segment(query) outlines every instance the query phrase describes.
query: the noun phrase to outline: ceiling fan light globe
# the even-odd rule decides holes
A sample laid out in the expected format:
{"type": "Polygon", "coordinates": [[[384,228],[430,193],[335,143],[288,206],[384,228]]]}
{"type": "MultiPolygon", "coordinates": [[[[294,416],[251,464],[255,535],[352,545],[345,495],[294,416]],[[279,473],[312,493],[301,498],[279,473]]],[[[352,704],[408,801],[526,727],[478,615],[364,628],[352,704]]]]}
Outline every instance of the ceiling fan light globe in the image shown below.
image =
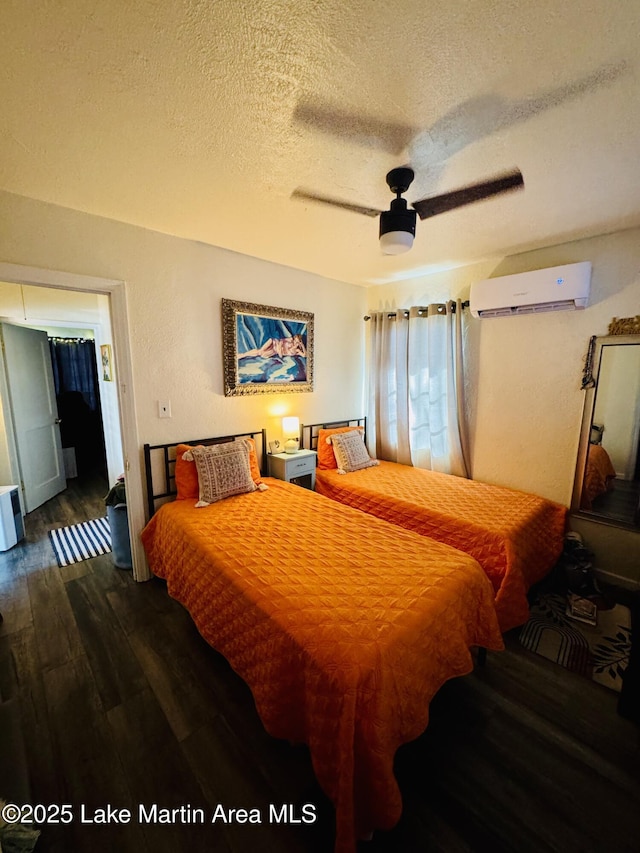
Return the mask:
{"type": "Polygon", "coordinates": [[[404,253],[409,251],[412,247],[414,239],[414,235],[410,232],[402,230],[400,231],[392,231],[386,232],[380,235],[380,243],[381,249],[384,254],[395,255],[404,253]]]}

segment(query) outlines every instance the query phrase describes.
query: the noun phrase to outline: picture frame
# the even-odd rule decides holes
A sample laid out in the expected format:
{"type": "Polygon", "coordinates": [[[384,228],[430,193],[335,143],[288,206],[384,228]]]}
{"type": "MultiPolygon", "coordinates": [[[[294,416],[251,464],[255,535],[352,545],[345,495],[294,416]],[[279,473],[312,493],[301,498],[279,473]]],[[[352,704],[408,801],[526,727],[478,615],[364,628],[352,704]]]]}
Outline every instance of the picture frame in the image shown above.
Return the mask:
{"type": "Polygon", "coordinates": [[[222,299],[223,363],[225,396],[232,396],[277,393],[307,392],[313,390],[314,314],[309,312],[226,299],[222,299]]]}
{"type": "Polygon", "coordinates": [[[113,367],[111,345],[105,344],[100,346],[101,362],[102,379],[109,382],[113,381],[113,367]]]}
{"type": "Polygon", "coordinates": [[[268,442],[269,452],[271,454],[276,454],[282,452],[283,448],[281,441],[277,439],[268,442]]]}

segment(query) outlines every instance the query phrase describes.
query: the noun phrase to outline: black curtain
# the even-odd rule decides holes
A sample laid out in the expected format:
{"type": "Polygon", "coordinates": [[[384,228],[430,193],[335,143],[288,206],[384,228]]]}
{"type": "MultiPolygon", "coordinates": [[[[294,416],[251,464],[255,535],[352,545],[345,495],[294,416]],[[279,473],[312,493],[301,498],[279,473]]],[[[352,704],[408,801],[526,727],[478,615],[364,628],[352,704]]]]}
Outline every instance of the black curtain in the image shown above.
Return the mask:
{"type": "Polygon", "coordinates": [[[98,376],[95,341],[81,338],[50,338],[49,341],[60,424],[62,447],[75,449],[78,473],[83,474],[95,470],[96,466],[105,467],[104,442],[98,385],[98,376]]]}
{"type": "Polygon", "coordinates": [[[55,386],[57,396],[69,392],[79,392],[91,411],[95,411],[99,409],[98,380],[95,345],[94,341],[81,338],[49,338],[55,386]]]}

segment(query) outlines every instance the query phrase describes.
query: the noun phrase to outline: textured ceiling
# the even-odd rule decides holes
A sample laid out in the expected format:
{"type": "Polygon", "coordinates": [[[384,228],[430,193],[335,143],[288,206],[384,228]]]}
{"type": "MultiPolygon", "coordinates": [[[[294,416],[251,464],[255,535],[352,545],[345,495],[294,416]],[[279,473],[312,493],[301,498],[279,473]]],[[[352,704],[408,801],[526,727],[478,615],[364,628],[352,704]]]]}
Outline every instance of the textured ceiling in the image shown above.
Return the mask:
{"type": "Polygon", "coordinates": [[[114,0],[4,1],[0,32],[3,53],[0,63],[0,189],[248,254],[341,280],[365,284],[408,277],[441,268],[640,224],[640,106],[639,69],[640,3],[636,0],[553,0],[386,0],[114,0]],[[290,198],[293,189],[302,188],[377,208],[388,207],[387,170],[409,162],[418,173],[407,198],[430,196],[519,167],[524,175],[525,189],[418,223],[416,241],[408,255],[391,257],[380,254],[375,219],[290,198]]]}

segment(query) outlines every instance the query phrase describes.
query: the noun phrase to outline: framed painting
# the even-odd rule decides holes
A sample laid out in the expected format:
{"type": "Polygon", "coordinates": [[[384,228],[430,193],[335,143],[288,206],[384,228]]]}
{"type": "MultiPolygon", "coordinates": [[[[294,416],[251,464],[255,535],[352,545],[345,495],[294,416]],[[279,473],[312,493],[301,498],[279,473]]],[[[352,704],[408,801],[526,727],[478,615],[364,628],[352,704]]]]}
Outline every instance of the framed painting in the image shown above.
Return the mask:
{"type": "Polygon", "coordinates": [[[100,345],[102,373],[102,377],[104,381],[113,381],[112,354],[110,344],[100,345]]]}
{"type": "Polygon", "coordinates": [[[222,299],[224,386],[225,396],[232,396],[280,392],[313,391],[313,331],[314,317],[313,313],[222,299]]]}

